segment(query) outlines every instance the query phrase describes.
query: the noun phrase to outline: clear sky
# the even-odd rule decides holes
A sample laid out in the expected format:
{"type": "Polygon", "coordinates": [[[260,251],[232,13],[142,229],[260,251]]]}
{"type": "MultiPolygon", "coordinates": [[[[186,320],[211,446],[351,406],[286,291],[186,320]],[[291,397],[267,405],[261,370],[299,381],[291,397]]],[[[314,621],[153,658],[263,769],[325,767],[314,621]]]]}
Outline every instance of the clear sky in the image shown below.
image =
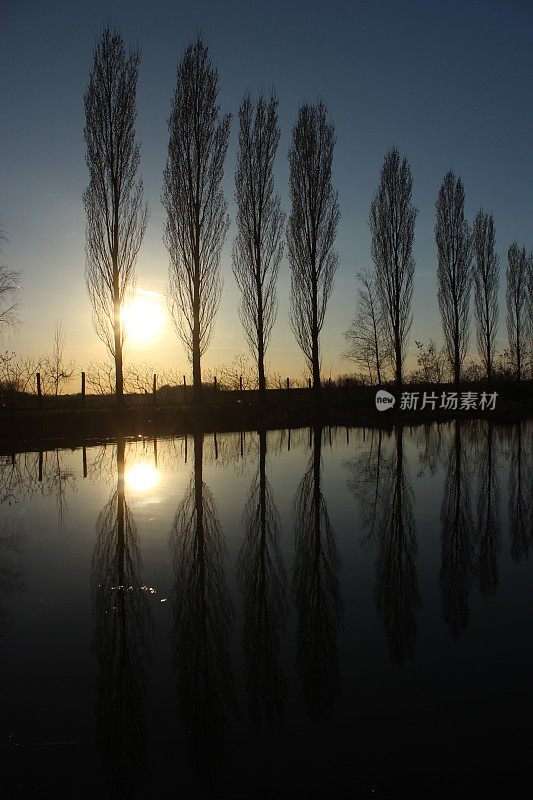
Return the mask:
{"type": "MultiPolygon", "coordinates": [[[[507,249],[512,239],[533,249],[533,2],[527,0],[380,0],[340,2],[216,1],[91,2],[3,0],[0,13],[0,171],[1,175],[0,218],[9,238],[1,261],[22,273],[21,324],[13,337],[3,344],[22,353],[41,354],[51,350],[55,320],[62,317],[68,338],[68,354],[81,368],[91,359],[104,360],[105,350],[92,329],[84,279],[85,218],[81,195],[88,181],[83,138],[84,98],[97,32],[108,17],[128,42],[139,44],[142,54],[138,91],[138,138],[141,143],[142,173],[151,215],[137,267],[139,288],[164,296],[169,259],[162,241],[164,218],[160,197],[168,141],[167,122],[177,65],[186,45],[201,30],[220,75],[220,107],[234,114],[224,182],[232,222],[222,257],[224,290],[213,341],[204,361],[206,366],[228,361],[246,349],[236,312],[238,299],[231,271],[231,244],[235,235],[233,189],[238,106],[245,89],[277,88],[282,135],[276,166],[277,186],[285,211],[289,212],[287,150],[299,103],[323,98],[337,130],[333,180],[339,192],[342,217],[336,242],[341,261],[322,336],[323,375],[350,370],[339,356],[344,346],[343,333],[354,315],[355,271],[370,263],[368,213],[385,152],[394,145],[410,160],[414,182],[413,201],[419,211],[415,234],[416,269],[411,340],[441,339],[435,281],[434,202],[444,174],[450,168],[463,178],[470,221],[481,206],[494,214],[502,274],[499,348],[506,346],[503,285],[507,249]]],[[[272,370],[297,377],[305,365],[288,325],[289,266],[285,258],[279,271],[280,308],[268,358],[272,370]]],[[[130,343],[128,359],[185,369],[184,351],[167,319],[158,337],[150,344],[130,343]]]]}

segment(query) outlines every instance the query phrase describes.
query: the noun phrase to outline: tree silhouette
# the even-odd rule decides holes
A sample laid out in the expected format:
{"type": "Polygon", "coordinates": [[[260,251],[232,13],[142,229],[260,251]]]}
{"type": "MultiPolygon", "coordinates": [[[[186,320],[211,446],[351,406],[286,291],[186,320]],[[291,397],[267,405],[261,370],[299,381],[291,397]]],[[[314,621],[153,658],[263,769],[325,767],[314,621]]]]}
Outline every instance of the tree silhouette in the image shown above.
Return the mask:
{"type": "MultiPolygon", "coordinates": [[[[2,336],[7,328],[11,327],[16,323],[17,319],[16,313],[17,309],[16,297],[19,290],[19,273],[13,271],[9,271],[5,265],[0,264],[0,336],[2,336]]],[[[0,227],[0,254],[4,245],[7,241],[7,237],[2,227],[0,227]]]]}
{"type": "Polygon", "coordinates": [[[460,382],[462,365],[466,355],[468,344],[468,336],[470,293],[472,278],[472,238],[470,229],[464,215],[464,205],[465,197],[462,181],[450,170],[445,176],[437,197],[435,232],[438,256],[437,276],[438,284],[438,299],[448,359],[456,385],[460,382]]]}
{"type": "Polygon", "coordinates": [[[203,480],[203,434],[195,433],[194,438],[194,467],[189,489],[177,509],[170,536],[175,577],[175,585],[172,595],[174,614],[173,640],[179,711],[189,739],[191,761],[199,772],[209,781],[221,765],[225,747],[225,729],[227,710],[235,707],[233,675],[227,645],[232,628],[232,607],[223,572],[224,545],[214,498],[203,480]]]}
{"type": "Polygon", "coordinates": [[[495,238],[493,216],[480,210],[477,215],[474,224],[473,236],[474,250],[474,283],[475,289],[474,298],[478,352],[489,383],[492,379],[493,374],[495,351],[495,344],[498,322],[499,259],[495,252],[495,238]]]}
{"type": "Polygon", "coordinates": [[[532,260],[527,258],[525,247],[520,248],[514,241],[510,246],[508,252],[506,300],[507,304],[507,325],[511,365],[517,380],[521,380],[523,376],[525,356],[529,332],[527,306],[528,308],[528,289],[531,285],[531,279],[528,275],[528,269],[533,269],[528,263],[532,260]]]}
{"type": "Polygon", "coordinates": [[[395,148],[386,154],[381,172],[379,185],[370,209],[369,224],[372,238],[371,251],[376,271],[376,279],[383,316],[386,322],[386,333],[394,371],[395,382],[399,385],[403,383],[403,365],[406,355],[409,332],[412,324],[411,304],[415,264],[412,254],[415,221],[417,212],[411,204],[412,182],[410,167],[405,157],[400,163],[399,151],[395,148]]]}
{"type": "Polygon", "coordinates": [[[460,632],[466,628],[469,614],[468,607],[468,595],[474,571],[474,533],[471,506],[469,478],[468,473],[469,456],[462,438],[461,421],[455,418],[450,436],[447,470],[440,515],[441,525],[441,561],[440,580],[443,612],[444,620],[449,627],[453,638],[457,638],[460,632]]]}
{"type": "Polygon", "coordinates": [[[338,576],[341,563],[321,486],[321,453],[322,427],[314,427],[313,432],[313,449],[307,470],[299,485],[295,499],[294,515],[295,523],[295,557],[292,583],[294,603],[298,613],[297,652],[297,662],[302,682],[304,696],[310,713],[314,717],[328,716],[340,691],[340,678],[337,639],[342,617],[342,609],[338,576]]]}
{"type": "Polygon", "coordinates": [[[169,307],[176,330],[192,363],[194,396],[197,403],[201,398],[201,358],[209,345],[221,294],[221,281],[219,271],[220,254],[229,225],[227,206],[221,186],[229,133],[230,114],[220,115],[217,103],[218,91],[218,74],[211,64],[207,47],[199,38],[188,46],[177,71],[177,79],[168,123],[169,135],[168,156],[164,173],[162,200],[167,216],[164,239],[169,255],[169,307]]]}
{"type": "Polygon", "coordinates": [[[244,619],[242,640],[246,663],[247,684],[251,717],[258,724],[264,715],[269,724],[281,725],[284,721],[287,696],[287,684],[280,662],[280,642],[288,611],[286,575],[279,547],[280,521],[266,472],[266,431],[262,429],[259,433],[259,465],[248,494],[243,516],[244,520],[245,536],[239,555],[237,569],[238,580],[243,597],[243,611],[244,619]]]}
{"type": "Polygon", "coordinates": [[[284,215],[281,210],[279,196],[274,193],[273,167],[280,136],[277,111],[278,101],[272,92],[267,100],[260,94],[255,106],[249,94],[245,96],[239,109],[239,145],[235,178],[235,198],[237,206],[237,224],[238,230],[233,249],[233,273],[241,293],[240,316],[246,338],[257,363],[259,391],[263,396],[266,388],[265,369],[265,354],[277,312],[277,297],[276,284],[279,266],[283,251],[283,235],[284,215]]]}
{"type": "Polygon", "coordinates": [[[365,270],[355,276],[360,281],[360,288],[358,294],[358,309],[350,327],[344,334],[347,345],[344,357],[354,362],[367,370],[371,382],[375,380],[381,386],[384,367],[389,359],[386,322],[379,300],[375,274],[369,270],[365,270]]]}
{"type": "Polygon", "coordinates": [[[321,387],[319,339],[325,316],[327,304],[333,288],[334,275],[338,266],[338,256],[333,250],[340,213],[337,193],[333,187],[331,179],[335,137],[333,124],[327,121],[327,109],[322,102],[315,105],[302,104],[292,134],[292,141],[289,153],[291,210],[287,228],[288,253],[291,270],[290,325],[303,353],[312,376],[314,390],[318,393],[321,387]]]}
{"type": "Polygon", "coordinates": [[[61,320],[55,322],[54,331],[54,340],[52,352],[44,361],[43,369],[45,381],[53,391],[56,399],[60,391],[61,385],[67,381],[72,377],[74,370],[74,361],[67,362],[64,357],[65,341],[65,330],[61,320]]]}
{"type": "Polygon", "coordinates": [[[96,332],[114,358],[116,398],[119,405],[123,403],[123,359],[124,327],[122,321],[122,311],[135,286],[135,264],[144,235],[148,218],[148,207],[143,202],[143,182],[136,178],[140,162],[140,150],[135,138],[136,89],[140,57],[138,51],[132,50],[126,54],[122,35],[106,26],[94,50],[93,67],[85,97],[85,126],[86,160],[91,180],[83,196],[87,219],[85,277],[96,332]]]}
{"type": "Polygon", "coordinates": [[[95,632],[94,647],[98,663],[96,715],[97,719],[97,743],[109,773],[113,791],[120,797],[131,794],[136,777],[145,759],[145,728],[144,699],[152,620],[145,587],[142,583],[142,565],[136,526],[125,496],[125,446],[123,438],[119,438],[116,445],[117,461],[117,485],[108,502],[99,514],[96,525],[97,539],[91,567],[91,587],[95,620],[95,632]]]}

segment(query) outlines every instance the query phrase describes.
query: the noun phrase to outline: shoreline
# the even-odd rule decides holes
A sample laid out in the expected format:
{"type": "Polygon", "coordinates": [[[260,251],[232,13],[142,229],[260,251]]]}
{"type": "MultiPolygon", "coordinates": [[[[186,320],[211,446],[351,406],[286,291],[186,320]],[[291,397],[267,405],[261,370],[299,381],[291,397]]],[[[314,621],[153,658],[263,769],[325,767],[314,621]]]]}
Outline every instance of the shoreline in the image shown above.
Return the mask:
{"type": "MultiPolygon", "coordinates": [[[[0,409],[0,452],[11,453],[47,443],[51,446],[74,446],[114,439],[118,436],[169,436],[200,432],[206,433],[306,427],[312,425],[355,427],[361,426],[391,428],[397,425],[414,425],[448,421],[455,418],[468,419],[489,419],[500,424],[511,423],[533,416],[533,382],[529,381],[522,385],[502,386],[488,390],[482,387],[461,387],[461,391],[498,391],[498,399],[494,410],[459,410],[431,409],[401,410],[397,407],[378,412],[375,405],[376,388],[362,388],[348,397],[338,390],[335,397],[331,391],[318,400],[304,395],[302,390],[292,390],[294,396],[269,398],[262,403],[253,400],[208,402],[201,405],[159,402],[157,408],[147,404],[127,405],[121,410],[112,407],[92,408],[0,409]]],[[[453,387],[405,386],[401,391],[414,392],[451,392],[453,387]]],[[[64,396],[61,400],[64,407],[69,400],[64,396]]]]}

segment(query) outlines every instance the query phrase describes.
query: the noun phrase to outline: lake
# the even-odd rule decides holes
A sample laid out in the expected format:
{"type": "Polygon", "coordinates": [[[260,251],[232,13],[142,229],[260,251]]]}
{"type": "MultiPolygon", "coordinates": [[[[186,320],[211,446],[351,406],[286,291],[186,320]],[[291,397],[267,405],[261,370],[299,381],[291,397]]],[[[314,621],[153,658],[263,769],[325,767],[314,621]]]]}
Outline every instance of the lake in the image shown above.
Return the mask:
{"type": "Polygon", "coordinates": [[[529,797],[533,707],[533,421],[506,426],[464,419],[416,427],[378,428],[315,428],[125,440],[90,447],[0,455],[0,623],[1,797],[145,797],[157,792],[195,797],[395,797],[405,795],[478,796],[489,788],[501,796],[529,797]]]}

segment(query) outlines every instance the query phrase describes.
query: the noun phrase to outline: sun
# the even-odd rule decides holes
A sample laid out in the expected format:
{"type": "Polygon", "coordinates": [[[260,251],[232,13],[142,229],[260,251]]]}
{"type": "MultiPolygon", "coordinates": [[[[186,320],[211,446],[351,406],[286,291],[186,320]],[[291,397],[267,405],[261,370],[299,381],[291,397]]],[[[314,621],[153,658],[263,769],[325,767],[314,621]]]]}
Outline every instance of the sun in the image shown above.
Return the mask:
{"type": "Polygon", "coordinates": [[[157,338],[163,323],[163,314],[161,302],[161,297],[158,293],[141,290],[137,290],[133,298],[125,306],[122,313],[122,317],[126,338],[136,344],[147,344],[152,342],[157,338]]]}

